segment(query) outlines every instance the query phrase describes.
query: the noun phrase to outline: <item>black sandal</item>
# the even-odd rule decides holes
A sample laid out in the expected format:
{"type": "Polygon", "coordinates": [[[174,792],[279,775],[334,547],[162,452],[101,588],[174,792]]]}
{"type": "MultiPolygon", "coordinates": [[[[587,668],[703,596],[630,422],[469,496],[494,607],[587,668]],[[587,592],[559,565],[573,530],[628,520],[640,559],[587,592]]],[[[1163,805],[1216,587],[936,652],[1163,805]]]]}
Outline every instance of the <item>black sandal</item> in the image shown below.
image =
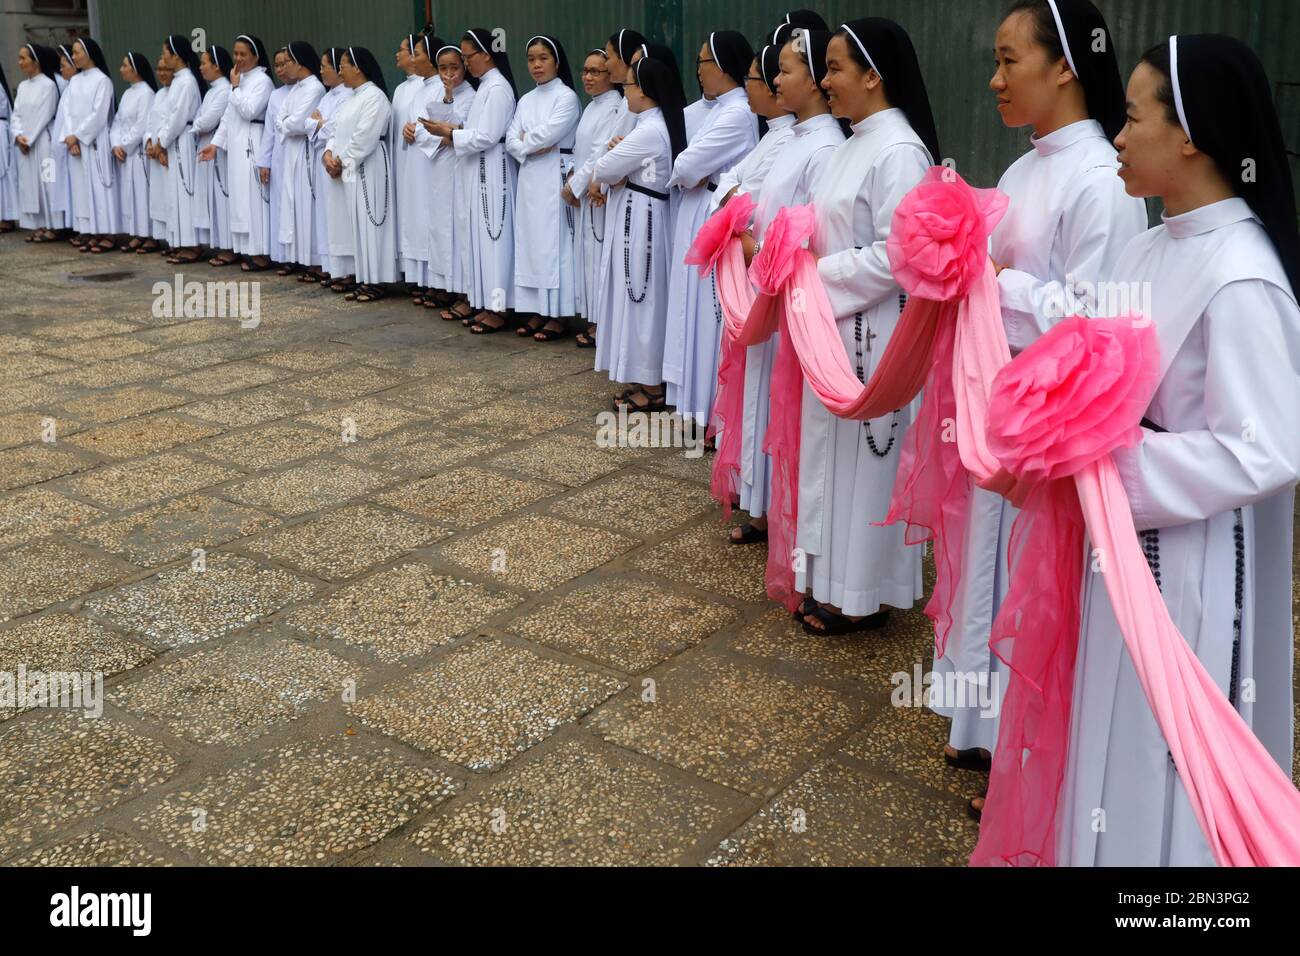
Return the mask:
{"type": "Polygon", "coordinates": [[[575,344],[576,348],[592,349],[596,348],[596,340],[594,336],[584,331],[574,335],[575,344]]]}
{"type": "Polygon", "coordinates": [[[955,757],[944,751],[944,759],[948,765],[957,769],[985,772],[989,772],[991,768],[991,756],[984,755],[980,748],[969,748],[964,750],[960,750],[955,757]]]}
{"type": "Polygon", "coordinates": [[[812,596],[805,596],[803,600],[792,614],[793,621],[800,622],[806,617],[813,614],[820,605],[812,596]]]}
{"type": "Polygon", "coordinates": [[[667,411],[666,394],[654,395],[644,390],[640,390],[626,397],[625,404],[621,405],[619,399],[615,399],[615,411],[624,406],[629,414],[636,413],[644,413],[648,414],[667,411]],[[648,403],[643,406],[637,404],[632,400],[638,395],[644,396],[648,403]]]}
{"type": "Polygon", "coordinates": [[[368,303],[378,301],[387,297],[388,293],[382,286],[372,285],[364,285],[353,300],[360,303],[368,303]]]}
{"type": "Polygon", "coordinates": [[[878,629],[884,625],[888,616],[888,610],[883,610],[855,621],[838,612],[833,611],[825,606],[820,606],[809,615],[822,622],[823,628],[817,628],[804,621],[803,630],[809,634],[822,637],[848,635],[878,629]]]}
{"type": "Polygon", "coordinates": [[[517,329],[517,334],[521,337],[531,337],[536,333],[541,331],[545,323],[539,317],[535,317],[517,329]],[[534,326],[532,322],[539,322],[534,326]]]}
{"type": "Polygon", "coordinates": [[[765,542],[768,540],[768,532],[766,528],[758,528],[747,522],[738,527],[742,535],[738,538],[729,533],[728,538],[730,545],[747,545],[765,542]]]}
{"type": "Polygon", "coordinates": [[[558,330],[552,329],[548,329],[544,326],[533,333],[533,341],[542,342],[548,342],[555,341],[564,337],[568,334],[567,329],[562,328],[558,330]]]}

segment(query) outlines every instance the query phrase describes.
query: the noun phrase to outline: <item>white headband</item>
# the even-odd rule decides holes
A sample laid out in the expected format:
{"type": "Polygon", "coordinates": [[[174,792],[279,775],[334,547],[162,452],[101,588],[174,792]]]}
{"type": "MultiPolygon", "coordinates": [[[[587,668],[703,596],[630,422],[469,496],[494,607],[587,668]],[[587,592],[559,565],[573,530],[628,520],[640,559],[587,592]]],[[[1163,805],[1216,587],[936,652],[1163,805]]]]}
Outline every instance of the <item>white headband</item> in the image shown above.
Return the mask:
{"type": "Polygon", "coordinates": [[[532,45],[535,41],[540,40],[544,42],[547,46],[551,48],[554,57],[558,65],[560,59],[558,50],[553,42],[547,37],[543,35],[535,35],[529,39],[525,46],[525,50],[532,45]]]}
{"type": "Polygon", "coordinates": [[[867,61],[871,69],[875,70],[879,77],[884,81],[883,75],[872,59],[861,40],[848,24],[844,23],[840,27],[851,36],[867,61]]]}
{"type": "Polygon", "coordinates": [[[460,55],[461,53],[459,46],[449,44],[443,46],[438,49],[435,55],[435,59],[441,56],[442,53],[450,50],[455,52],[460,55]]]}
{"type": "Polygon", "coordinates": [[[711,54],[715,63],[721,71],[722,68],[714,45],[714,33],[710,32],[708,41],[711,54]]]}
{"type": "Polygon", "coordinates": [[[815,85],[821,86],[817,78],[812,48],[811,47],[811,30],[805,28],[801,28],[795,32],[804,34],[804,54],[810,73],[815,85]]]}
{"type": "Polygon", "coordinates": [[[1177,113],[1182,127],[1189,141],[1193,141],[1186,115],[1179,80],[1177,40],[1177,36],[1170,36],[1170,68],[1172,89],[1177,113]]]}
{"type": "Polygon", "coordinates": [[[1079,74],[1073,58],[1061,16],[1055,0],[1047,0],[1055,21],[1065,58],[1072,72],[1079,79],[1079,74]]]}
{"type": "Polygon", "coordinates": [[[766,62],[765,54],[768,49],[773,47],[773,44],[768,44],[760,51],[757,59],[759,64],[761,74],[764,82],[767,86],[770,92],[772,84],[767,75],[766,62]]]}

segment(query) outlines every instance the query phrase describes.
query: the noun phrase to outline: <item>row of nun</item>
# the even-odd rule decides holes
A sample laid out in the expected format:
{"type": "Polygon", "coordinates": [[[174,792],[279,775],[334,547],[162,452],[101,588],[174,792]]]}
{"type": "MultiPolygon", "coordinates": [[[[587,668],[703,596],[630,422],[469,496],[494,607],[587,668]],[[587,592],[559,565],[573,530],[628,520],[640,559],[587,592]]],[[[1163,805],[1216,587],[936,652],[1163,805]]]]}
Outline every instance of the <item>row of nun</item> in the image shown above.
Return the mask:
{"type": "MultiPolygon", "coordinates": [[[[813,11],[791,11],[757,52],[732,31],[710,33],[696,53],[702,98],[688,106],[673,54],[626,27],[583,59],[589,106],[571,116],[558,72],[564,51],[553,38],[533,37],[525,48],[536,88],[517,101],[508,57],[490,30],[469,30],[458,45],[434,48],[411,36],[440,74],[421,114],[416,91],[400,112],[364,68],[352,94],[368,100],[320,146],[327,185],[354,185],[325,204],[327,246],[319,271],[360,288],[403,278],[416,288],[415,300],[482,335],[505,327],[508,310],[535,313],[523,328],[546,340],[552,300],[567,308],[565,274],[598,368],[628,387],[615,402],[638,411],[671,407],[707,426],[715,392],[721,319],[712,282],[683,265],[694,232],[714,208],[745,191],[757,202],[745,254],[751,258],[780,207],[812,202],[818,219],[812,245],[849,362],[865,382],[874,372],[905,303],[885,250],[895,206],[943,156],[919,61],[903,27],[876,17],[828,27],[813,11]],[[397,158],[391,181],[365,168],[387,136],[446,166],[429,202],[397,158]],[[442,60],[462,66],[461,83],[448,84],[442,60]],[[535,246],[559,251],[538,263],[535,246]]],[[[1101,282],[1146,284],[1163,357],[1161,382],[1143,425],[1143,442],[1115,454],[1143,545],[1175,624],[1284,771],[1292,768],[1291,518],[1300,463],[1300,436],[1286,419],[1300,403],[1300,314],[1294,292],[1300,267],[1293,186],[1269,83],[1255,54],[1239,42],[1219,35],[1175,36],[1147,50],[1125,84],[1105,17],[1089,0],[1019,0],[997,28],[991,98],[1004,125],[1033,130],[1029,149],[999,180],[1011,206],[990,240],[1005,326],[1013,352],[1024,349],[1060,320],[1062,300],[1085,314],[1102,314],[1087,293],[1101,282]],[[1162,200],[1163,222],[1148,231],[1145,198],[1162,200]]],[[[1068,761],[1055,818],[1056,863],[1071,865],[1208,865],[1213,862],[1130,661],[1104,589],[1091,574],[1084,580],[1068,761]]],[[[796,544],[807,558],[795,584],[806,597],[796,616],[815,638],[869,631],[922,598],[920,547],[906,545],[901,528],[876,526],[888,509],[911,408],[865,423],[837,419],[804,387],[796,544]]],[[[1015,513],[1000,497],[974,491],[953,618],[936,670],[1005,691],[1007,667],[989,640],[994,616],[1018,568],[1010,547],[1015,513]]],[[[773,475],[764,445],[777,340],[747,351],[738,500],[751,519],[730,533],[738,547],[763,543],[773,475]]],[[[952,721],[944,760],[975,773],[986,771],[998,741],[998,709],[934,697],[929,704],[952,721]]],[[[369,59],[343,50],[340,67],[369,59]]],[[[223,139],[237,146],[243,126],[223,139]]]]}

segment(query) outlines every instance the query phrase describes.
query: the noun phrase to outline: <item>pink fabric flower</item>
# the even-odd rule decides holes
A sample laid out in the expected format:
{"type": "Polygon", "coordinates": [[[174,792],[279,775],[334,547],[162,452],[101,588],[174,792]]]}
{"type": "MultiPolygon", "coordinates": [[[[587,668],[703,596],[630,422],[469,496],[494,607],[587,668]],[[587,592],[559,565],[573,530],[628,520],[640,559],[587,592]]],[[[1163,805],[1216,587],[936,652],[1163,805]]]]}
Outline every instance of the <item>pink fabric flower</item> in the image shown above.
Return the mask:
{"type": "Polygon", "coordinates": [[[701,276],[707,276],[715,266],[727,244],[734,236],[744,232],[748,226],[756,205],[751,195],[747,193],[740,193],[735,195],[700,227],[684,261],[688,265],[698,265],[701,276]]]}
{"type": "Polygon", "coordinates": [[[750,266],[749,276],[760,291],[767,295],[773,295],[777,293],[793,273],[796,262],[796,253],[811,236],[816,224],[816,213],[812,204],[781,208],[764,233],[763,244],[750,266]]]}
{"type": "Polygon", "coordinates": [[[937,301],[948,301],[965,295],[980,275],[988,258],[987,243],[989,235],[1005,213],[1010,199],[996,189],[973,189],[952,169],[933,166],[919,185],[908,193],[896,208],[887,247],[890,266],[896,280],[909,294],[937,301]]]}
{"type": "Polygon", "coordinates": [[[1150,322],[1128,316],[1114,319],[1069,318],[1055,327],[1002,369],[994,379],[989,408],[987,434],[989,448],[1010,474],[1030,486],[1042,481],[1068,477],[1117,448],[1134,445],[1142,439],[1139,423],[1158,382],[1158,345],[1150,322]]]}

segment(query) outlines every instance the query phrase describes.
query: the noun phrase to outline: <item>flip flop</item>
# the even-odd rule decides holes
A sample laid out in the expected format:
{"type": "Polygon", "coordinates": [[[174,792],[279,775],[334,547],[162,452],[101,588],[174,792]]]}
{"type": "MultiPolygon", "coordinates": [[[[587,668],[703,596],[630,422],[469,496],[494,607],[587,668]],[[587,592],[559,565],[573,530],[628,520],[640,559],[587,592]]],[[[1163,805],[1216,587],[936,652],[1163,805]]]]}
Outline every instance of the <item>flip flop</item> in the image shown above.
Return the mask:
{"type": "Polygon", "coordinates": [[[982,755],[980,748],[969,748],[964,750],[960,750],[955,757],[945,751],[944,756],[945,760],[948,765],[957,769],[985,772],[989,772],[991,768],[991,756],[982,755]]]}

